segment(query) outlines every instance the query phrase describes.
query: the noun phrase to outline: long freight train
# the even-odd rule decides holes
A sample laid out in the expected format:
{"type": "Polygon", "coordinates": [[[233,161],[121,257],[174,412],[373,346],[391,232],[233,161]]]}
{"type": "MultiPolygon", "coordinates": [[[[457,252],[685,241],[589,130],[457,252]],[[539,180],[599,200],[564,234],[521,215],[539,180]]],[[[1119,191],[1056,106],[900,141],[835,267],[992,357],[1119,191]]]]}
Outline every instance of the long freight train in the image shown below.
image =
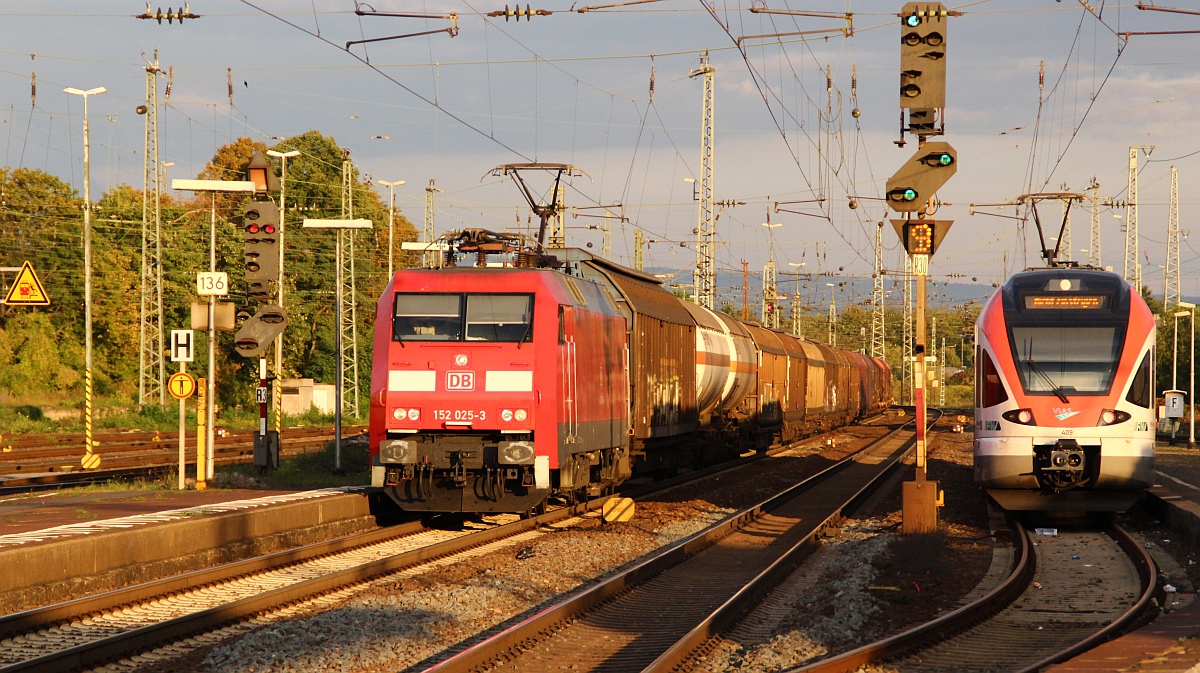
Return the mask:
{"type": "Polygon", "coordinates": [[[976,393],[974,463],[974,479],[1007,509],[1120,511],[1128,508],[1154,481],[1154,401],[1153,380],[1155,319],[1140,294],[1114,273],[1091,269],[1053,268],[1017,273],[986,304],[977,321],[976,393]]]}
{"type": "Polygon", "coordinates": [[[672,470],[705,459],[696,452],[732,454],[837,427],[887,407],[892,401],[892,375],[885,362],[742,322],[681,299],[664,289],[659,279],[575,249],[552,250],[554,257],[524,248],[517,236],[467,229],[444,237],[450,245],[446,267],[397,271],[378,302],[370,403],[371,480],[405,509],[421,511],[516,512],[531,510],[555,492],[571,498],[597,494],[639,472],[672,470]],[[476,266],[455,266],[455,255],[475,254],[476,266]]]}

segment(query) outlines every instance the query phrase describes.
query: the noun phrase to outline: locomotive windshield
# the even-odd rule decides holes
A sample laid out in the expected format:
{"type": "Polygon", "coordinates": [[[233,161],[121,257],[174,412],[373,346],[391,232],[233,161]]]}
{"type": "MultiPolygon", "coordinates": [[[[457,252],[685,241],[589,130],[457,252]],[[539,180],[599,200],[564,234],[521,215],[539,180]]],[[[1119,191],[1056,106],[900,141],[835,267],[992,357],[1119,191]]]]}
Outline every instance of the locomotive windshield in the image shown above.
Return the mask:
{"type": "Polygon", "coordinates": [[[1022,387],[1027,394],[1054,395],[1066,403],[1075,394],[1090,395],[1107,394],[1111,388],[1124,342],[1130,307],[1129,286],[1114,274],[1101,271],[1071,269],[1035,271],[1014,275],[1003,289],[1004,313],[1009,332],[1012,353],[1022,387]]]}
{"type": "Polygon", "coordinates": [[[528,294],[450,294],[396,293],[393,327],[393,341],[456,341],[529,342],[532,337],[533,296],[528,294]]]}

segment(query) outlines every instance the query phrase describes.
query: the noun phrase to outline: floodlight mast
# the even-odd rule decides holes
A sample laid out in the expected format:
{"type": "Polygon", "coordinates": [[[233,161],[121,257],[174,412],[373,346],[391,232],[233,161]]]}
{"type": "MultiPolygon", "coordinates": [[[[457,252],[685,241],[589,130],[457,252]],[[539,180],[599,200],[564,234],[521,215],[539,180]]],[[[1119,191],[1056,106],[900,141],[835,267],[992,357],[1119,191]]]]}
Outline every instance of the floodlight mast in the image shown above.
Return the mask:
{"type": "Polygon", "coordinates": [[[539,216],[540,224],[537,239],[539,248],[544,247],[544,239],[549,220],[560,207],[558,200],[560,195],[559,188],[563,175],[570,177],[584,176],[592,179],[587,173],[571,164],[530,162],[532,163],[523,163],[502,164],[489,171],[484,177],[493,176],[497,177],[512,176],[533,212],[539,216]],[[549,205],[537,201],[521,174],[526,171],[536,171],[553,172],[555,177],[550,190],[551,198],[549,205]]]}

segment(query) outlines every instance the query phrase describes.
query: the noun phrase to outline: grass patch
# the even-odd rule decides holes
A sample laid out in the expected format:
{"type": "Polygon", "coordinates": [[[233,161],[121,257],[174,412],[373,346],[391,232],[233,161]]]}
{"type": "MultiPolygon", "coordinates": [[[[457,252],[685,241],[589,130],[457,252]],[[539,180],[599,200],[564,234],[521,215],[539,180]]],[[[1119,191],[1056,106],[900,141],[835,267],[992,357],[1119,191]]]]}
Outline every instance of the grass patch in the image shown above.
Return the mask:
{"type": "MultiPolygon", "coordinates": [[[[38,406],[9,398],[0,407],[0,427],[6,437],[29,434],[79,433],[84,431],[82,403],[64,399],[44,401],[38,406]]],[[[127,400],[113,396],[97,396],[94,401],[94,426],[97,431],[111,430],[177,432],[179,425],[178,404],[172,401],[163,406],[156,405],[130,406],[127,400]]],[[[259,425],[258,409],[222,409],[216,417],[215,424],[231,430],[255,430],[259,425]]],[[[312,409],[299,416],[284,414],[282,421],[283,427],[333,426],[334,416],[312,409]]],[[[185,423],[190,432],[196,427],[195,399],[188,401],[185,423]]],[[[343,416],[344,425],[362,425],[367,423],[368,418],[343,416]]]]}
{"type": "Polygon", "coordinates": [[[275,489],[308,489],[343,486],[365,485],[370,483],[369,448],[365,437],[342,441],[342,475],[334,472],[334,443],[330,440],[324,449],[281,461],[279,469],[260,476],[259,469],[251,465],[222,466],[217,473],[217,487],[245,487],[275,489]]]}

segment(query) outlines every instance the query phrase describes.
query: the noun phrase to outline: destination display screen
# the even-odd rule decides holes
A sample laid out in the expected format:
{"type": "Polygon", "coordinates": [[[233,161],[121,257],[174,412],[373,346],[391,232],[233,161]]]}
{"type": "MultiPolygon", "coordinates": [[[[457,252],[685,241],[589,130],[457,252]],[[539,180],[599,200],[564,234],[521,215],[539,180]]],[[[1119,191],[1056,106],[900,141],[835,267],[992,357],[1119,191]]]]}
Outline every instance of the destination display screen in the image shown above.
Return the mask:
{"type": "Polygon", "coordinates": [[[1082,310],[1107,309],[1108,296],[1104,295],[1058,294],[1050,294],[1042,295],[1024,295],[1024,309],[1082,310]]]}

